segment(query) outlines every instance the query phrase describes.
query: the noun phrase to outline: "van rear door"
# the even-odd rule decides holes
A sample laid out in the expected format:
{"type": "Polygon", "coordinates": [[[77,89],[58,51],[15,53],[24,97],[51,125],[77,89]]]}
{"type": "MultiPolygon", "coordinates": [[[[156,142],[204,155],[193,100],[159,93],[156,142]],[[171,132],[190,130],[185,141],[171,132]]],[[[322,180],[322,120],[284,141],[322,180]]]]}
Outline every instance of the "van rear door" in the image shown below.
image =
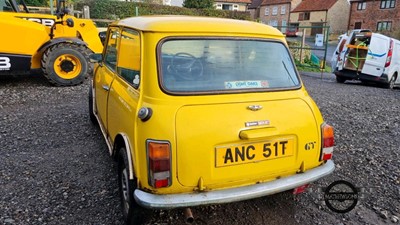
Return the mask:
{"type": "Polygon", "coordinates": [[[362,68],[362,73],[374,76],[381,76],[384,71],[385,64],[389,47],[389,43],[390,39],[388,37],[378,34],[373,33],[371,37],[371,40],[369,45],[368,50],[367,56],[363,67],[362,68]]]}

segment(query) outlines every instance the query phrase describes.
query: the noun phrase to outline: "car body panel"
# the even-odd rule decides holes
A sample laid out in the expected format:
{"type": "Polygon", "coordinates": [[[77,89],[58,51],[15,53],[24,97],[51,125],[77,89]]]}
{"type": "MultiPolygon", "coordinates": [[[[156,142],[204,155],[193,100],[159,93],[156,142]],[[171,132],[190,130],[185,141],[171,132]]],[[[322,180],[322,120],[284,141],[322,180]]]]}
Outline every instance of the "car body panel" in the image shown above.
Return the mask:
{"type": "MultiPolygon", "coordinates": [[[[319,134],[315,121],[309,120],[303,120],[299,118],[315,117],[305,102],[300,99],[289,99],[289,94],[287,98],[267,101],[222,102],[218,104],[203,105],[189,105],[180,107],[176,114],[176,136],[178,160],[177,173],[180,183],[186,186],[196,186],[200,176],[204,181],[204,186],[217,187],[224,183],[233,183],[246,182],[253,183],[256,178],[261,181],[275,178],[285,173],[289,174],[298,171],[302,162],[307,161],[307,165],[314,166],[318,165],[319,150],[320,146],[316,145],[313,151],[303,151],[306,142],[318,142],[319,134]],[[262,109],[255,111],[248,110],[249,105],[260,105],[262,109]],[[263,150],[264,142],[272,149],[272,153],[263,150]],[[285,111],[285,120],[279,119],[285,111]],[[312,126],[309,132],[301,132],[312,126]],[[197,129],[187,129],[193,126],[197,129]],[[260,124],[253,126],[249,123],[260,124]],[[285,144],[283,149],[280,143],[285,144]],[[247,132],[248,136],[243,136],[247,132]]],[[[238,95],[237,99],[245,99],[238,95]]]]}

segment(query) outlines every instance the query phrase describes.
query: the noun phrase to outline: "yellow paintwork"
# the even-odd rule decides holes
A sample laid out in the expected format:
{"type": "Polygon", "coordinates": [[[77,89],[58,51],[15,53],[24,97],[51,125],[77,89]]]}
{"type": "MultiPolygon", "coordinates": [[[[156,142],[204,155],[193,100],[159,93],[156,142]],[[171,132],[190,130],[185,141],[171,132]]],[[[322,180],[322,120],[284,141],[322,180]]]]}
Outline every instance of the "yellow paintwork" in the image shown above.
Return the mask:
{"type": "MultiPolygon", "coordinates": [[[[100,123],[111,146],[114,146],[117,136],[122,134],[127,137],[131,151],[133,175],[137,177],[139,189],[159,194],[178,193],[188,193],[198,190],[207,190],[222,189],[270,181],[280,177],[291,175],[320,165],[324,162],[319,161],[321,145],[321,126],[323,119],[318,108],[303,86],[292,90],[284,91],[209,95],[177,96],[166,94],[160,87],[157,48],[163,40],[169,37],[215,37],[252,38],[276,41],[286,44],[284,36],[275,28],[254,22],[210,18],[175,16],[160,16],[156,17],[138,17],[125,19],[112,24],[113,29],[124,27],[132,28],[139,33],[140,55],[132,57],[131,66],[140,70],[140,87],[135,89],[106,65],[98,65],[93,80],[95,92],[95,105],[100,123]],[[172,186],[165,188],[155,189],[149,186],[145,143],[148,139],[167,141],[171,144],[172,168],[171,166],[172,186]],[[266,161],[259,158],[253,162],[239,163],[235,165],[221,166],[221,147],[248,145],[256,143],[287,141],[287,155],[266,161]],[[137,117],[140,107],[152,108],[153,116],[145,123],[137,117]],[[244,127],[245,122],[269,120],[269,122],[256,127],[244,127]],[[263,111],[248,111],[249,104],[262,105],[263,111]],[[315,142],[314,149],[307,151],[303,147],[309,142],[315,142]],[[105,86],[110,87],[108,92],[104,90],[105,86]],[[140,62],[140,66],[134,65],[140,62]]],[[[125,59],[116,65],[123,65],[127,63],[125,59]]]]}
{"type": "MultiPolygon", "coordinates": [[[[56,21],[58,19],[53,15],[29,13],[13,12],[0,12],[0,27],[2,31],[2,35],[0,35],[0,42],[5,44],[1,45],[0,52],[32,56],[31,65],[31,69],[37,69],[41,67],[41,63],[42,53],[38,51],[41,46],[50,40],[49,34],[50,32],[50,27],[37,22],[29,21],[28,18],[40,19],[49,23],[52,20],[56,21]]],[[[88,44],[88,47],[95,53],[102,53],[103,47],[98,35],[97,29],[91,20],[76,18],[72,16],[66,15],[64,21],[69,18],[72,18],[74,22],[74,27],[69,27],[65,25],[58,24],[54,32],[54,38],[79,38],[88,44]]]]}

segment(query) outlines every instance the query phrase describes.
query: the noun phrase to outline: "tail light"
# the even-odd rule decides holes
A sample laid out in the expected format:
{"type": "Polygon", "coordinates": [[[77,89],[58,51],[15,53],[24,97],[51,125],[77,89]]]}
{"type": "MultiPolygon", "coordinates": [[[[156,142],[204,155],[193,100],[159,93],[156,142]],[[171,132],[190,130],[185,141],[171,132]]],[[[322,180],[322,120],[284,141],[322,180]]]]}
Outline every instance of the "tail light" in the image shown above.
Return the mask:
{"type": "Polygon", "coordinates": [[[322,135],[322,147],[320,160],[325,160],[323,161],[329,160],[332,158],[334,142],[334,132],[333,127],[329,125],[324,123],[321,127],[322,135]]]}
{"type": "Polygon", "coordinates": [[[158,188],[167,187],[171,185],[171,153],[170,146],[169,142],[162,141],[148,140],[147,143],[148,168],[149,180],[149,185],[153,187],[158,188]]]}
{"type": "Polygon", "coordinates": [[[390,66],[393,52],[393,41],[391,38],[390,43],[388,54],[386,61],[385,66],[386,67],[390,66]]]}

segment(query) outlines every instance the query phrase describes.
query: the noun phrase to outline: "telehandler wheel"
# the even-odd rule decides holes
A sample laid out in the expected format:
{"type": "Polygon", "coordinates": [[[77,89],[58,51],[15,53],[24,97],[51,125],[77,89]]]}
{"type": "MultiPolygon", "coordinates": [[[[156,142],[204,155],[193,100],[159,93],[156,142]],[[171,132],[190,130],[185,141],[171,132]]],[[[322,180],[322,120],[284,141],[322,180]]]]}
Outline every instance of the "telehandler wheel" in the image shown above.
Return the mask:
{"type": "Polygon", "coordinates": [[[82,83],[93,70],[93,64],[89,62],[89,56],[92,52],[85,46],[80,46],[75,44],[67,43],[61,43],[53,46],[47,49],[44,53],[41,62],[42,70],[46,78],[53,84],[57,86],[72,86],[77,85],[82,83]]]}

